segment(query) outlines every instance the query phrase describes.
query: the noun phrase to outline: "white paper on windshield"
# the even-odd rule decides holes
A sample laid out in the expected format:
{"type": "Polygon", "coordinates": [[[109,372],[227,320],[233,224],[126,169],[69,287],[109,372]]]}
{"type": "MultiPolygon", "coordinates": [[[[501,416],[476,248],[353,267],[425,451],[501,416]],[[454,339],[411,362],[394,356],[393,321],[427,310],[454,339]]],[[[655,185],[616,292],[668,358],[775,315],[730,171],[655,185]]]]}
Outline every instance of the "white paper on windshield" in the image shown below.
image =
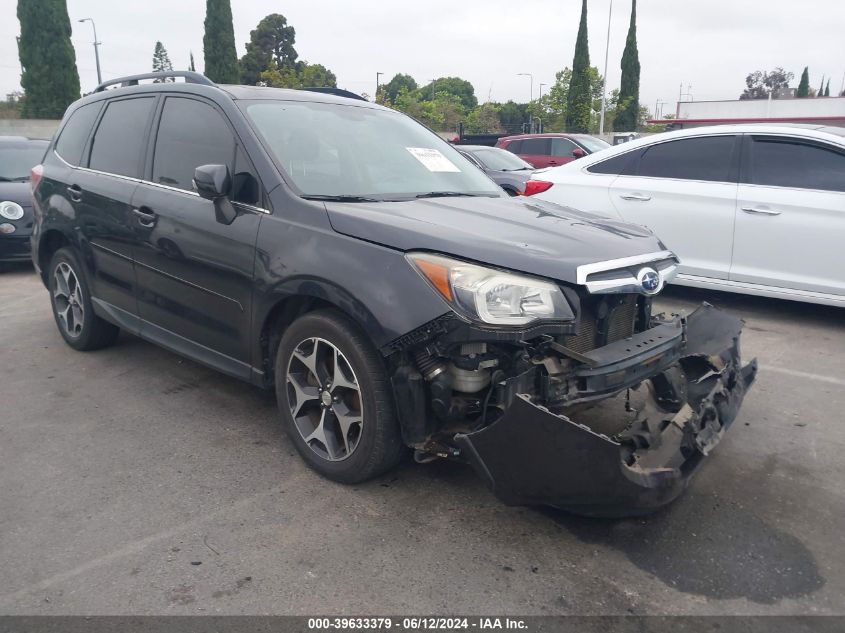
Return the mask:
{"type": "Polygon", "coordinates": [[[428,148],[405,147],[405,148],[431,172],[460,172],[459,168],[447,158],[438,149],[428,148]]]}

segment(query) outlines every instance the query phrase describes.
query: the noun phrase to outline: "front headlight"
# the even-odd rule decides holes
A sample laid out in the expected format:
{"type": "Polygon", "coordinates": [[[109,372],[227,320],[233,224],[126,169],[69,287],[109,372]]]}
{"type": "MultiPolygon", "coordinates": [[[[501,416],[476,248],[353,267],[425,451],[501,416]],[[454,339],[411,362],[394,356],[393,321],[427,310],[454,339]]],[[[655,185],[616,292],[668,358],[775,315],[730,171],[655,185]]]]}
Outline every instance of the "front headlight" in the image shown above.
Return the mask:
{"type": "Polygon", "coordinates": [[[11,201],[0,202],[0,216],[10,220],[18,220],[22,218],[24,214],[23,208],[15,202],[11,201]]]}
{"type": "Polygon", "coordinates": [[[572,309],[558,286],[545,280],[489,268],[442,256],[425,253],[408,253],[407,258],[422,276],[447,302],[457,313],[471,320],[494,325],[524,325],[540,320],[571,320],[575,317],[572,309]]]}

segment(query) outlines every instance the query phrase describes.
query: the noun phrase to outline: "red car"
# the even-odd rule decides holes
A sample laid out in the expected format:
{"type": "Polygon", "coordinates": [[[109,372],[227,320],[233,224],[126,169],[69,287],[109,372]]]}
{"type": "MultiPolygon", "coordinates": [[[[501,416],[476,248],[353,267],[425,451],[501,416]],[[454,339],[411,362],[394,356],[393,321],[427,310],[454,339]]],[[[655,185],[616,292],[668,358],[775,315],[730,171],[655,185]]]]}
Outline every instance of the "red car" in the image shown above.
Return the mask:
{"type": "Polygon", "coordinates": [[[549,133],[547,134],[530,134],[502,137],[496,142],[496,147],[505,149],[515,154],[538,169],[560,165],[611,146],[607,142],[589,135],[549,133]]]}

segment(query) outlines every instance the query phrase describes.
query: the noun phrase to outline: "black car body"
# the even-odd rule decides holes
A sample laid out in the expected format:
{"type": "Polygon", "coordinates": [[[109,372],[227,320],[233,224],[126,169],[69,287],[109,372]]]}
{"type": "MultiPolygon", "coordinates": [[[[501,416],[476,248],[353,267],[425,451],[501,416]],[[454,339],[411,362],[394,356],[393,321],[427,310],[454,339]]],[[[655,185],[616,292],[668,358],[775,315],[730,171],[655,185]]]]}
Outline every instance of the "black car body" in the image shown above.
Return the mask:
{"type": "Polygon", "coordinates": [[[48,145],[47,141],[26,139],[21,137],[0,137],[0,262],[30,261],[30,237],[34,224],[29,182],[31,169],[40,163],[48,145]]]}
{"type": "Polygon", "coordinates": [[[302,457],[319,472],[338,481],[356,482],[386,470],[410,447],[419,461],[446,458],[468,461],[505,502],[548,504],[591,514],[640,512],[672,501],[734,418],[757,365],[740,366],[738,341],[742,322],[706,306],[687,317],[652,316],[651,299],[672,276],[678,260],[649,230],[526,198],[509,198],[449,145],[403,115],[370,103],[302,91],[216,85],[193,73],[178,73],[188,82],[137,85],[139,77],[125,79],[116,90],[101,89],[70,107],[34,183],[36,224],[32,258],[50,291],[57,323],[67,343],[81,350],[113,343],[118,327],[246,381],[276,391],[283,421],[302,457]]]}
{"type": "Polygon", "coordinates": [[[477,145],[462,145],[455,148],[459,151],[484,172],[497,184],[511,196],[524,194],[526,184],[535,168],[514,154],[500,148],[477,145]]]}

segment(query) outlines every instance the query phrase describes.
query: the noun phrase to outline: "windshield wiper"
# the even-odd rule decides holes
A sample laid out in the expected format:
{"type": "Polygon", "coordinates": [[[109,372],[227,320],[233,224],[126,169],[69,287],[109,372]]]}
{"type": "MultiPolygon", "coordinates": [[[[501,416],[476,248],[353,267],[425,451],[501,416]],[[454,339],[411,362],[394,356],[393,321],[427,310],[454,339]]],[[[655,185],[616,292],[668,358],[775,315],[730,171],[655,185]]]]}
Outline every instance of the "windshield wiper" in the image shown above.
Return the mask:
{"type": "Polygon", "coordinates": [[[29,180],[29,177],[27,176],[12,177],[12,178],[0,176],[0,181],[5,182],[25,182],[29,180]]]}
{"type": "Polygon", "coordinates": [[[382,202],[382,200],[363,196],[342,194],[336,195],[331,195],[316,194],[312,195],[304,195],[300,197],[311,200],[329,201],[348,202],[382,202]]]}
{"type": "Polygon", "coordinates": [[[448,191],[435,191],[418,194],[414,198],[425,198],[448,197],[479,197],[481,194],[468,193],[464,192],[448,191]]]}

